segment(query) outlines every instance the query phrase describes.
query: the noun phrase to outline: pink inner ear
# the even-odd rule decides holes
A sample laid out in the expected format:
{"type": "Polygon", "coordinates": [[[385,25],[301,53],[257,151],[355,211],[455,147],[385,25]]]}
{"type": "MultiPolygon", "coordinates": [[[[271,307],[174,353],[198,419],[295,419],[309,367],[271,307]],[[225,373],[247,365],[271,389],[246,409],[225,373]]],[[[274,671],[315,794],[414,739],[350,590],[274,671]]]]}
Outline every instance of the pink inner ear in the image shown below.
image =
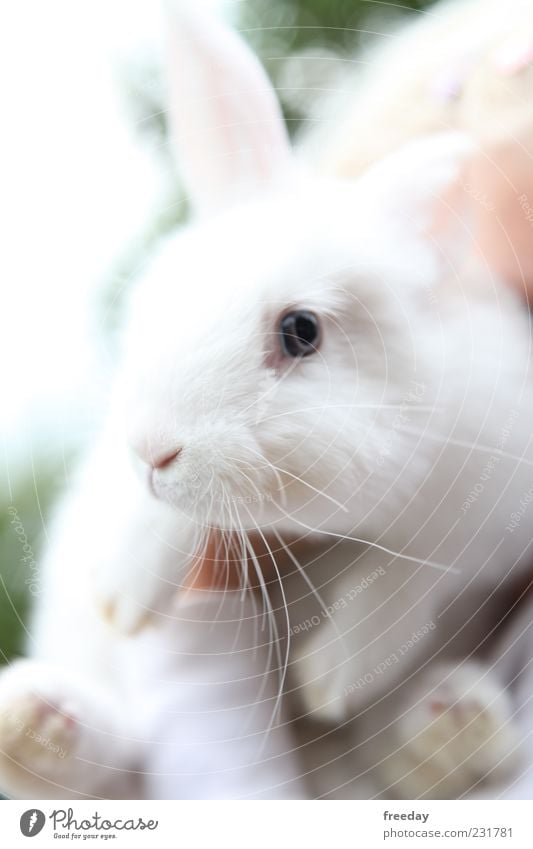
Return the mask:
{"type": "Polygon", "coordinates": [[[171,26],[168,68],[170,95],[170,117],[178,154],[178,162],[194,205],[203,212],[211,212],[265,187],[280,177],[291,161],[290,147],[280,108],[274,92],[260,63],[237,34],[196,4],[189,4],[187,11],[179,14],[171,26]]]}

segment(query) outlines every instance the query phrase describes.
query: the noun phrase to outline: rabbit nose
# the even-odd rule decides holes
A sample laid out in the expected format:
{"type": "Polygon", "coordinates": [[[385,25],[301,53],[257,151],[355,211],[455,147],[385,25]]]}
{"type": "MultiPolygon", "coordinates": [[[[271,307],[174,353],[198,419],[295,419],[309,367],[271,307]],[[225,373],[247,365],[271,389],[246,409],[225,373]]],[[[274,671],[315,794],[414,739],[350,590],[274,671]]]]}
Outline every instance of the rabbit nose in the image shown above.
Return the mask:
{"type": "Polygon", "coordinates": [[[181,446],[158,446],[151,444],[146,438],[141,440],[131,440],[131,446],[139,458],[147,465],[153,469],[161,470],[169,466],[178,458],[182,451],[181,446]]]}
{"type": "Polygon", "coordinates": [[[153,469],[157,469],[160,470],[172,464],[172,462],[178,458],[182,451],[181,447],[177,449],[158,454],[154,453],[150,456],[149,463],[153,469]]]}

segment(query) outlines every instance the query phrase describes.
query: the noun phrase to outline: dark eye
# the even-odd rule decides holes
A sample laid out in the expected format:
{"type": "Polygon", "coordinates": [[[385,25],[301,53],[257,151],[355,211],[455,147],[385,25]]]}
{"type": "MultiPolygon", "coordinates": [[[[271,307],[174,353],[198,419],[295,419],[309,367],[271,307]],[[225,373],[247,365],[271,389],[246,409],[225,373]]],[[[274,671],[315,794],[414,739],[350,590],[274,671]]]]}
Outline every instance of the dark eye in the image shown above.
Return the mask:
{"type": "Polygon", "coordinates": [[[285,355],[293,357],[304,357],[313,353],[317,350],[320,340],[320,325],[316,316],[311,312],[304,310],[296,310],[284,315],[280,323],[280,332],[282,349],[285,355]]]}

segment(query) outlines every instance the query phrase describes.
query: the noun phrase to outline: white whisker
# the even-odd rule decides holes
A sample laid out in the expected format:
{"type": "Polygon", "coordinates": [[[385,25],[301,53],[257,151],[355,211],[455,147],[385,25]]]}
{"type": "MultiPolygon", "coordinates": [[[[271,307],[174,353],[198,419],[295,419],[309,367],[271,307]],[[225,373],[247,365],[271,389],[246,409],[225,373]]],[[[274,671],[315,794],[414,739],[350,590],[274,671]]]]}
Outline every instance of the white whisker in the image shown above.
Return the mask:
{"type": "Polygon", "coordinates": [[[285,474],[297,481],[308,487],[318,495],[325,498],[347,514],[349,512],[345,505],[335,499],[303,479],[287,470],[273,465],[273,468],[277,469],[281,474],[285,474]]]}
{"type": "MultiPolygon", "coordinates": [[[[277,695],[275,701],[270,720],[265,731],[265,736],[260,750],[260,754],[264,750],[270,733],[278,716],[284,689],[289,662],[289,658],[291,642],[290,617],[286,596],[281,576],[276,560],[266,538],[260,528],[256,524],[256,528],[267,550],[275,571],[280,588],[285,614],[287,629],[287,643],[283,667],[280,667],[281,672],[277,695]]],[[[253,522],[253,517],[249,515],[253,522]]]]}
{"type": "Polygon", "coordinates": [[[371,404],[366,403],[356,404],[345,404],[326,404],[314,406],[308,406],[284,411],[267,417],[261,418],[261,423],[272,421],[283,417],[300,413],[306,413],[314,411],[322,411],[326,412],[335,409],[358,409],[395,410],[399,409],[408,411],[433,412],[442,412],[442,407],[426,405],[407,405],[403,403],[387,404],[381,404],[377,403],[371,404]]]}
{"type": "Polygon", "coordinates": [[[343,534],[327,531],[321,528],[313,528],[297,519],[293,516],[282,511],[283,515],[292,522],[314,534],[330,537],[345,541],[354,542],[374,548],[394,557],[421,565],[426,565],[443,572],[448,572],[454,574],[460,574],[460,571],[456,568],[425,559],[412,556],[393,550],[374,541],[343,534]]]}
{"type": "Polygon", "coordinates": [[[321,595],[311,581],[305,570],[294,554],[290,546],[284,542],[276,529],[272,527],[271,531],[275,536],[279,543],[299,572],[315,598],[318,602],[325,616],[330,620],[339,639],[346,657],[350,656],[344,642],[344,637],[340,632],[334,619],[328,611],[328,607],[321,595]]]}
{"type": "Polygon", "coordinates": [[[480,443],[457,439],[453,437],[424,430],[421,431],[407,425],[402,424],[400,429],[408,433],[426,438],[432,441],[456,446],[467,449],[495,455],[507,459],[515,461],[527,466],[533,466],[533,460],[529,460],[522,456],[513,454],[495,446],[488,446],[480,443]]]}

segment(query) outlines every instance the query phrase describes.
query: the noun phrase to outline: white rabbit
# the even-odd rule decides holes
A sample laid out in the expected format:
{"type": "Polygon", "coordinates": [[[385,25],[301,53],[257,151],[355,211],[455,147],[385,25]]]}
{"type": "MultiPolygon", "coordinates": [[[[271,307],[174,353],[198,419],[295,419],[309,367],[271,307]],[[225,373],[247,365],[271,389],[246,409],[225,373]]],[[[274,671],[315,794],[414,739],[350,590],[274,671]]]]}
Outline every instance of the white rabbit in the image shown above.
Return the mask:
{"type": "Polygon", "coordinates": [[[509,696],[495,680],[477,690],[474,708],[468,698],[472,682],[491,674],[472,660],[465,676],[449,658],[436,674],[431,655],[447,646],[443,622],[465,599],[475,607],[456,624],[463,656],[480,641],[465,626],[488,627],[483,602],[503,581],[528,566],[528,516],[506,529],[531,483],[531,432],[530,327],[521,303],[483,268],[468,265],[468,224],[454,213],[438,238],[430,232],[440,199],[468,155],[468,143],[454,135],[421,140],[389,157],[356,182],[326,180],[302,168],[290,150],[277,101],[259,65],[235,34],[198,8],[182,9],[172,37],[171,112],[183,174],[197,213],[191,224],[169,240],[132,296],[114,399],[106,427],[62,509],[43,569],[45,588],[28,639],[30,659],[14,663],[0,678],[0,787],[12,796],[256,797],[387,793],[424,792],[426,776],[404,778],[405,749],[416,764],[421,752],[408,749],[428,727],[427,712],[408,702],[389,734],[379,698],[388,694],[389,716],[415,676],[423,709],[443,682],[452,682],[437,694],[443,711],[469,702],[463,732],[467,739],[476,711],[489,719],[465,749],[474,763],[468,772],[457,768],[443,728],[436,741],[427,733],[422,749],[446,795],[460,795],[487,772],[505,775],[516,736],[509,696]],[[251,530],[273,551],[270,566],[279,589],[263,586],[265,600],[279,613],[279,660],[250,598],[237,593],[178,593],[209,526],[231,531],[246,572],[269,562],[255,554],[246,536],[251,530]],[[288,725],[278,709],[278,686],[293,710],[344,727],[343,769],[324,765],[321,742],[298,748],[298,733],[313,734],[311,720],[288,725]],[[367,746],[355,752],[351,719],[356,715],[367,746]],[[409,646],[385,676],[372,671],[409,646]],[[293,563],[279,576],[279,551],[293,563]],[[291,686],[282,675],[288,663],[291,686]]]}

